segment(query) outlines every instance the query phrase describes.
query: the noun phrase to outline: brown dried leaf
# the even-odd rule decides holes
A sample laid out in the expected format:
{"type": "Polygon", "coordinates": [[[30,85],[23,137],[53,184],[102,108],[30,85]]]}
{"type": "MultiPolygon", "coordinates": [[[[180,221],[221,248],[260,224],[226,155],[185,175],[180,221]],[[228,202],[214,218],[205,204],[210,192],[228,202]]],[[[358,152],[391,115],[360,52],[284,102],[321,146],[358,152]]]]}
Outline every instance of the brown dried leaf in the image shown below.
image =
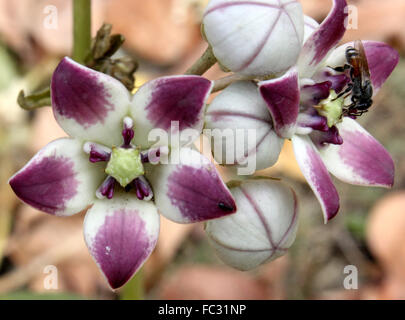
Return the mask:
{"type": "Polygon", "coordinates": [[[389,194],[378,202],[372,211],[370,215],[367,227],[367,238],[368,244],[373,254],[377,257],[385,272],[384,278],[381,287],[376,289],[378,297],[378,299],[405,299],[405,275],[403,271],[405,264],[405,249],[404,245],[405,239],[405,191],[398,192],[389,194]]]}
{"type": "Polygon", "coordinates": [[[113,28],[114,32],[123,34],[126,38],[125,45],[131,48],[145,58],[160,64],[171,64],[183,57],[201,40],[199,23],[192,9],[192,1],[162,0],[109,0],[107,3],[107,21],[113,24],[113,28]]]}
{"type": "Polygon", "coordinates": [[[51,108],[42,108],[37,110],[34,121],[32,127],[33,132],[32,133],[30,147],[32,152],[36,152],[52,141],[59,138],[68,136],[58,124],[55,119],[51,108]]]}
{"type": "Polygon", "coordinates": [[[396,193],[392,193],[385,197],[376,204],[370,215],[367,227],[367,240],[371,250],[380,261],[386,271],[392,275],[402,279],[405,285],[405,275],[403,271],[405,264],[405,235],[405,191],[401,191],[396,193]]]}
{"type": "MultiPolygon", "coordinates": [[[[4,37],[6,42],[25,57],[30,54],[32,55],[33,42],[29,39],[34,39],[42,47],[49,52],[62,55],[70,54],[72,43],[72,1],[60,0],[25,0],[23,4],[18,1],[0,0],[0,32],[4,37]],[[51,21],[50,19],[54,11],[57,14],[57,23],[56,28],[48,28],[46,23],[51,21]]],[[[104,17],[104,0],[93,0],[92,20],[93,30],[97,30],[101,25],[104,17]]]]}
{"type": "MultiPolygon", "coordinates": [[[[383,1],[379,0],[352,0],[347,2],[357,10],[358,16],[358,29],[349,29],[344,36],[343,43],[357,39],[396,42],[395,44],[404,48],[405,46],[405,34],[403,31],[405,28],[405,2],[402,0],[387,0],[383,1]]],[[[318,21],[322,21],[326,17],[332,6],[332,1],[318,0],[301,0],[302,5],[305,13],[318,21]]]]}
{"type": "Polygon", "coordinates": [[[55,264],[58,269],[59,292],[65,289],[87,296],[94,296],[97,292],[98,287],[102,287],[108,290],[106,283],[89,253],[83,239],[82,233],[83,215],[79,214],[71,217],[63,218],[50,216],[40,212],[25,205],[23,205],[16,221],[16,229],[7,251],[10,258],[18,268],[25,268],[42,256],[48,257],[41,265],[37,265],[28,279],[30,287],[34,290],[42,292],[45,291],[43,281],[46,275],[42,270],[49,264],[55,264]],[[68,255],[64,258],[64,252],[54,252],[60,247],[62,251],[63,244],[68,242],[73,251],[65,253],[68,255]],[[52,260],[54,256],[56,260],[52,260]]]}
{"type": "Polygon", "coordinates": [[[265,288],[248,273],[245,273],[224,267],[202,266],[188,266],[180,268],[163,283],[160,290],[158,290],[160,299],[189,299],[210,300],[227,299],[238,300],[267,299],[267,294],[265,288]]]}
{"type": "Polygon", "coordinates": [[[265,264],[258,268],[258,279],[265,287],[267,291],[267,296],[272,299],[287,299],[287,294],[285,284],[286,278],[288,274],[288,270],[290,262],[287,254],[275,260],[270,263],[265,264]]]}
{"type": "Polygon", "coordinates": [[[177,252],[177,251],[184,241],[189,235],[196,226],[195,224],[179,224],[171,221],[161,216],[161,223],[159,239],[156,249],[156,253],[159,257],[162,262],[167,263],[171,261],[171,260],[177,252]]]}
{"type": "Polygon", "coordinates": [[[300,0],[301,3],[305,14],[310,16],[316,20],[321,21],[326,17],[332,6],[332,1],[318,0],[300,0]]]}
{"type": "Polygon", "coordinates": [[[345,35],[343,42],[359,39],[368,40],[370,39],[379,41],[392,42],[398,46],[405,47],[405,33],[402,31],[405,30],[405,2],[402,0],[387,0],[383,1],[377,0],[362,0],[352,4],[354,4],[357,8],[358,14],[358,30],[348,30],[345,35]]]}
{"type": "Polygon", "coordinates": [[[192,231],[196,228],[196,224],[178,224],[167,219],[161,215],[161,220],[159,239],[156,248],[150,258],[146,262],[144,269],[145,270],[146,284],[147,289],[154,287],[157,282],[159,282],[162,273],[174,258],[180,247],[192,231]]]}

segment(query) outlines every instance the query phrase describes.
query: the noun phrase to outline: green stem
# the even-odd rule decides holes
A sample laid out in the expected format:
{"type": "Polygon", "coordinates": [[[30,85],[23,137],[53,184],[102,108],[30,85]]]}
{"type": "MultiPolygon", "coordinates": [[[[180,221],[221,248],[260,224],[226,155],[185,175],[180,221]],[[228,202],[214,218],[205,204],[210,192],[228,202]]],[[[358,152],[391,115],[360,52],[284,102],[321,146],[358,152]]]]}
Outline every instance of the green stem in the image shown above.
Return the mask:
{"type": "Polygon", "coordinates": [[[217,60],[213,53],[211,46],[209,46],[200,58],[195,62],[193,66],[188,69],[185,74],[188,75],[202,75],[214,65],[217,61],[217,60]]]}
{"type": "Polygon", "coordinates": [[[143,271],[141,268],[135,275],[123,288],[120,293],[120,300],[143,300],[144,298],[143,275],[143,271]]]}
{"type": "Polygon", "coordinates": [[[73,0],[73,35],[74,39],[73,48],[73,53],[72,55],[73,59],[79,63],[84,64],[86,58],[90,51],[91,47],[91,0],[73,0]]]}
{"type": "Polygon", "coordinates": [[[28,96],[25,96],[25,94],[23,90],[21,90],[18,96],[17,101],[21,108],[22,108],[28,111],[40,108],[47,106],[51,106],[50,88],[48,86],[47,88],[41,91],[39,91],[28,96]]]}
{"type": "Polygon", "coordinates": [[[219,79],[214,81],[214,86],[212,92],[213,93],[220,91],[226,88],[233,83],[237,81],[245,81],[254,80],[254,77],[245,76],[237,74],[232,74],[230,75],[219,79]]]}

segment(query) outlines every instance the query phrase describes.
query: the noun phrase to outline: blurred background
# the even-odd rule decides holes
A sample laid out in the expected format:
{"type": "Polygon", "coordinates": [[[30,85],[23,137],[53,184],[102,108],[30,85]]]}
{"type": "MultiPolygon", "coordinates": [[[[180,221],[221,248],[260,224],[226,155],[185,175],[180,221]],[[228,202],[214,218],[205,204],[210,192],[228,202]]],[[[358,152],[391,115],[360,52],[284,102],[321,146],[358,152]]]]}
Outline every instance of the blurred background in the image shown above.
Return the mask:
{"type": "MultiPolygon", "coordinates": [[[[336,182],[341,198],[341,213],[327,225],[323,224],[320,206],[297,168],[290,146],[286,145],[278,164],[267,173],[284,178],[298,192],[300,203],[300,225],[296,242],[286,256],[250,272],[240,272],[224,266],[216,257],[203,232],[203,225],[179,225],[162,219],[161,233],[156,250],[143,269],[145,280],[145,297],[151,299],[405,299],[405,159],[404,154],[405,122],[405,0],[350,0],[350,4],[357,6],[359,15],[358,29],[347,31],[344,42],[357,39],[385,41],[397,49],[402,57],[398,67],[378,95],[370,112],[361,117],[360,123],[389,150],[396,164],[396,181],[393,190],[358,187],[336,182]],[[345,290],[343,285],[345,277],[344,267],[352,264],[358,269],[358,290],[345,290]]],[[[21,203],[12,192],[7,182],[10,176],[19,169],[41,148],[53,139],[67,135],[56,125],[50,107],[29,112],[22,110],[15,101],[21,89],[31,92],[46,86],[57,63],[64,56],[70,54],[72,43],[72,13],[71,0],[0,0],[0,299],[131,299],[131,287],[114,293],[109,289],[88,252],[82,237],[83,213],[66,219],[53,217],[37,211],[21,203]],[[56,266],[58,273],[58,288],[46,289],[46,283],[50,265],[56,266]],[[44,28],[44,21],[49,14],[49,5],[57,8],[57,29],[44,28]]],[[[105,22],[113,24],[113,32],[123,34],[127,39],[120,54],[136,57],[141,65],[136,76],[138,85],[157,76],[183,73],[207,48],[200,34],[201,15],[208,0],[93,0],[93,34],[105,22]]],[[[321,22],[331,8],[331,1],[319,0],[301,0],[305,12],[321,22]]],[[[205,75],[213,80],[224,75],[215,67],[205,75]]]]}

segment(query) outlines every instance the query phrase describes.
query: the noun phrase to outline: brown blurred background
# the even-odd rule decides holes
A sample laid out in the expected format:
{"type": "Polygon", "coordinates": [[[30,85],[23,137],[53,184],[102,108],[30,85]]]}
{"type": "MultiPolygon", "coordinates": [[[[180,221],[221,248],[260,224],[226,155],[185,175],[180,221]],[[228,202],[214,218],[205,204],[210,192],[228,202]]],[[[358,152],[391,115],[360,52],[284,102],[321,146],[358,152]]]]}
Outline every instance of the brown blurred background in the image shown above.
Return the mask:
{"type": "MultiPolygon", "coordinates": [[[[300,174],[288,144],[271,174],[282,177],[296,189],[300,200],[300,226],[297,239],[288,255],[253,271],[243,273],[223,266],[209,246],[201,225],[185,226],[162,220],[161,234],[157,248],[143,269],[146,281],[146,298],[158,299],[405,299],[405,162],[404,153],[405,129],[405,60],[402,58],[398,67],[378,95],[371,111],[359,120],[391,153],[396,163],[396,182],[393,190],[356,187],[337,182],[342,204],[339,216],[327,225],[323,225],[319,204],[300,174]],[[358,268],[358,290],[345,290],[342,284],[346,275],[343,271],[348,264],[358,268]]],[[[22,111],[15,101],[21,89],[31,91],[49,83],[50,76],[61,57],[71,54],[71,0],[0,0],[0,297],[4,299],[24,298],[42,298],[113,299],[130,297],[131,293],[120,291],[113,293],[108,288],[87,251],[82,236],[83,213],[70,218],[52,217],[24,205],[15,197],[7,183],[9,177],[26,163],[35,152],[52,140],[65,135],[55,122],[50,107],[31,112],[22,111]],[[43,285],[47,275],[43,270],[48,264],[58,267],[58,290],[46,290],[43,285]],[[47,6],[56,6],[58,14],[57,29],[44,29],[47,6]]],[[[127,39],[121,54],[137,57],[140,63],[137,84],[161,75],[182,73],[196,60],[206,47],[200,36],[201,15],[208,0],[93,0],[93,33],[105,22],[113,24],[115,32],[123,34],[127,39]]],[[[357,6],[359,15],[358,30],[348,30],[344,40],[365,39],[386,41],[400,51],[402,57],[405,51],[405,0],[350,0],[350,4],[357,6]]],[[[331,0],[300,0],[306,13],[321,22],[331,8],[331,0]]],[[[206,74],[213,79],[223,74],[215,67],[206,74]]]]}

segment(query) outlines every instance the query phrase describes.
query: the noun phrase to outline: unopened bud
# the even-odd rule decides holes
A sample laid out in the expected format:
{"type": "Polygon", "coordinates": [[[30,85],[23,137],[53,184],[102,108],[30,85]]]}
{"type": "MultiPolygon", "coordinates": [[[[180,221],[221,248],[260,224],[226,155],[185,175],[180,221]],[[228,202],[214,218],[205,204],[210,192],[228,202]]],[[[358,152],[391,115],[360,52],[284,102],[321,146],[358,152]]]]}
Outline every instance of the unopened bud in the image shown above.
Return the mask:
{"type": "Polygon", "coordinates": [[[205,39],[209,42],[218,61],[226,69],[248,76],[264,76],[276,74],[287,70],[296,63],[301,49],[304,35],[304,17],[302,8],[299,2],[287,0],[261,0],[249,1],[227,0],[211,0],[206,9],[203,20],[203,31],[205,39]]]}
{"type": "Polygon", "coordinates": [[[239,270],[249,270],[284,255],[295,239],[297,228],[297,201],[293,190],[281,182],[266,179],[246,181],[231,189],[237,206],[237,212],[227,217],[209,221],[206,225],[206,232],[220,259],[227,264],[239,270]]]}

